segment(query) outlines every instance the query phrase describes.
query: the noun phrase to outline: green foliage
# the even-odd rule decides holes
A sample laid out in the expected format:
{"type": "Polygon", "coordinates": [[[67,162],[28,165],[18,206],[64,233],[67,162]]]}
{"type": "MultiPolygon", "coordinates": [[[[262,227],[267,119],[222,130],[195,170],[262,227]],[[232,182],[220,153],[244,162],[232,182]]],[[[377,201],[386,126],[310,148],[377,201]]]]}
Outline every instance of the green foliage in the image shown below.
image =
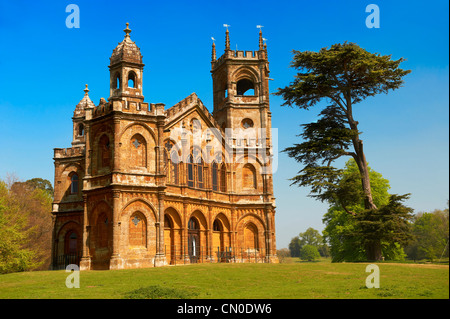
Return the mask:
{"type": "Polygon", "coordinates": [[[347,236],[357,238],[365,249],[368,256],[372,255],[369,251],[373,245],[381,245],[381,250],[385,252],[385,258],[395,255],[395,251],[401,246],[405,246],[412,238],[410,221],[412,218],[412,209],[403,205],[403,201],[409,198],[409,194],[405,195],[394,195],[390,196],[388,204],[382,206],[378,209],[374,210],[365,210],[355,216],[355,226],[352,232],[348,233],[347,236]]]}
{"type": "Polygon", "coordinates": [[[28,181],[24,182],[34,189],[38,189],[46,191],[52,198],[54,189],[53,188],[51,182],[45,179],[39,178],[32,178],[34,179],[26,180],[28,181]]]}
{"type": "Polygon", "coordinates": [[[415,216],[412,228],[414,239],[406,249],[409,258],[417,260],[424,259],[433,260],[441,257],[448,257],[449,221],[449,211],[448,208],[444,210],[436,210],[430,213],[420,213],[415,216]]]}
{"type": "Polygon", "coordinates": [[[399,65],[405,59],[392,60],[390,55],[385,56],[368,52],[354,43],[346,43],[340,44],[335,44],[328,48],[322,48],[319,52],[303,51],[294,51],[294,58],[290,65],[298,71],[293,82],[287,87],[278,89],[276,95],[281,95],[285,101],[282,105],[295,106],[304,109],[308,109],[323,101],[327,103],[319,115],[319,121],[303,125],[302,142],[284,150],[288,155],[305,166],[291,179],[297,186],[311,187],[310,196],[322,201],[333,202],[339,202],[340,206],[348,212],[353,212],[346,207],[354,204],[354,199],[358,197],[358,190],[342,182],[342,170],[331,166],[341,156],[350,156],[356,161],[361,182],[360,188],[363,193],[365,209],[377,209],[372,197],[367,164],[363,149],[363,144],[359,137],[361,133],[358,129],[358,124],[353,115],[353,106],[368,97],[398,89],[403,83],[403,78],[411,71],[399,69],[399,65]]]}
{"type": "Polygon", "coordinates": [[[353,231],[355,227],[355,221],[352,215],[348,214],[341,208],[334,206],[332,206],[324,216],[323,221],[326,226],[323,232],[325,238],[329,244],[331,257],[333,262],[352,261],[364,261],[366,254],[364,248],[357,238],[346,236],[353,231]]]}
{"type": "Polygon", "coordinates": [[[308,244],[307,244],[303,246],[302,247],[300,251],[300,259],[308,261],[314,261],[319,259],[320,258],[320,254],[316,246],[308,244]]]}
{"type": "Polygon", "coordinates": [[[0,273],[5,273],[32,270],[37,268],[50,258],[51,219],[50,214],[52,197],[47,188],[35,188],[26,183],[15,182],[9,188],[6,183],[0,180],[0,273]]]}
{"type": "Polygon", "coordinates": [[[310,227],[307,230],[299,235],[301,243],[301,246],[310,245],[317,247],[323,244],[323,239],[319,231],[310,227]]]}
{"type": "Polygon", "coordinates": [[[306,245],[311,245],[317,248],[321,256],[325,257],[329,257],[329,251],[328,247],[324,241],[322,236],[319,231],[314,229],[310,227],[306,231],[291,239],[291,241],[288,246],[292,257],[300,257],[300,253],[302,248],[306,245]]]}
{"type": "Polygon", "coordinates": [[[297,236],[293,238],[292,238],[288,246],[288,248],[290,251],[291,258],[292,257],[298,257],[300,256],[301,242],[299,237],[297,236]]]}
{"type": "Polygon", "coordinates": [[[362,261],[368,259],[368,251],[372,245],[380,245],[382,255],[387,260],[402,260],[405,255],[402,248],[410,238],[410,223],[412,210],[401,203],[409,196],[390,195],[388,191],[390,187],[387,179],[383,178],[381,174],[369,168],[369,173],[374,203],[380,208],[373,210],[365,210],[364,205],[364,195],[360,187],[359,173],[355,162],[351,159],[346,164],[337,188],[342,188],[341,192],[348,192],[338,201],[330,201],[331,207],[325,215],[323,221],[326,225],[323,233],[325,238],[330,245],[330,251],[333,261],[337,262],[346,261],[362,261]],[[348,206],[345,210],[342,206],[342,201],[348,206]],[[354,214],[349,214],[347,210],[351,210],[354,214]]]}
{"type": "Polygon", "coordinates": [[[20,212],[19,202],[15,201],[7,187],[6,183],[0,180],[0,273],[2,274],[17,271],[22,271],[27,270],[34,266],[33,258],[34,256],[33,252],[27,249],[22,249],[26,242],[29,231],[26,229],[27,225],[27,215],[20,212]]]}
{"type": "Polygon", "coordinates": [[[370,96],[398,89],[403,83],[402,77],[408,74],[410,70],[401,70],[398,65],[406,59],[391,60],[391,55],[382,56],[376,53],[370,53],[354,43],[346,43],[340,44],[335,44],[328,48],[322,48],[319,52],[303,51],[293,51],[294,57],[290,66],[299,70],[294,80],[288,87],[278,90],[277,94],[282,95],[285,100],[283,105],[296,106],[307,109],[315,105],[325,98],[329,98],[334,106],[350,98],[352,104],[358,103],[370,96]]]}

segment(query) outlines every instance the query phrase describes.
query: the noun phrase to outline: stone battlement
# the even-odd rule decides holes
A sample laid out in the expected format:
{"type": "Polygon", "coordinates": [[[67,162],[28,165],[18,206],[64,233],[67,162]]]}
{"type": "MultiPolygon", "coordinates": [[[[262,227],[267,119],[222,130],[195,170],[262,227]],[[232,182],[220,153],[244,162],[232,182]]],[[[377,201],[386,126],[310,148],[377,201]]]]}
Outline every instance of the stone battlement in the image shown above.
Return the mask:
{"type": "Polygon", "coordinates": [[[85,152],[85,148],[80,146],[81,147],[61,148],[55,148],[54,151],[54,158],[65,158],[72,157],[83,156],[85,152]]]}

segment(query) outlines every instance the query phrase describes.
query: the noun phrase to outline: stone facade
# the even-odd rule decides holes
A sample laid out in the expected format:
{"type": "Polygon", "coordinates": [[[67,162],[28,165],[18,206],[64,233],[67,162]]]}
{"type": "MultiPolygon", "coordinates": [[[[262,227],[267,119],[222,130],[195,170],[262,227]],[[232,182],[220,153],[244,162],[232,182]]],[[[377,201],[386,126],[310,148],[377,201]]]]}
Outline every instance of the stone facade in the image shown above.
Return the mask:
{"type": "Polygon", "coordinates": [[[54,269],[68,263],[79,263],[81,269],[118,269],[204,262],[277,262],[275,238],[275,200],[273,193],[271,166],[272,139],[270,134],[271,118],[269,103],[267,50],[260,31],[258,51],[231,51],[229,44],[229,34],[227,29],[225,53],[217,60],[214,42],[212,50],[211,72],[213,80],[214,110],[212,115],[195,93],[166,110],[162,103],[146,103],[142,94],[143,65],[140,50],[130,37],[130,30],[127,23],[124,40],[114,49],[110,61],[110,97],[96,105],[90,100],[87,85],[83,99],[76,106],[73,117],[73,137],[72,148],[54,149],[55,187],[53,210],[53,241],[52,252],[54,269]]]}

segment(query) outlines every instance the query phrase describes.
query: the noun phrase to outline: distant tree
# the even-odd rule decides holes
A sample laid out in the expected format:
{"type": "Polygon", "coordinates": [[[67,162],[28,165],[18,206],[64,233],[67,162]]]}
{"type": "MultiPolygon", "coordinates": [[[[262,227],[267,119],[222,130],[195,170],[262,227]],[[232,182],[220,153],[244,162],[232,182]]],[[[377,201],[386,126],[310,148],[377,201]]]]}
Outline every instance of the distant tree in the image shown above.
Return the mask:
{"type": "Polygon", "coordinates": [[[25,182],[33,188],[36,189],[40,189],[46,191],[52,196],[53,196],[53,188],[51,182],[45,179],[39,178],[33,178],[29,180],[28,180],[25,182]]]}
{"type": "Polygon", "coordinates": [[[330,249],[329,245],[325,242],[317,248],[321,256],[326,258],[330,257],[330,249]]]}
{"type": "Polygon", "coordinates": [[[300,242],[301,242],[301,246],[308,245],[312,245],[317,247],[321,245],[323,243],[323,239],[319,231],[313,228],[309,227],[305,232],[299,234],[300,242]]]}
{"type": "Polygon", "coordinates": [[[26,214],[22,214],[20,210],[20,204],[12,198],[6,184],[2,181],[0,181],[0,274],[18,271],[28,270],[35,265],[35,253],[29,249],[24,248],[24,246],[27,242],[27,238],[29,231],[27,231],[27,218],[26,214]]]}
{"type": "Polygon", "coordinates": [[[320,254],[316,246],[311,245],[307,244],[302,247],[300,251],[300,259],[308,261],[314,261],[320,258],[320,254]]]}
{"type": "Polygon", "coordinates": [[[302,247],[306,245],[311,245],[316,247],[322,257],[328,257],[329,255],[328,247],[319,231],[311,227],[310,227],[304,232],[299,234],[300,244],[299,251],[302,247]]]}
{"type": "Polygon", "coordinates": [[[299,257],[300,255],[301,242],[298,236],[292,238],[288,246],[288,248],[290,252],[291,257],[299,257]]]}
{"type": "Polygon", "coordinates": [[[420,213],[414,216],[414,221],[412,227],[412,232],[414,239],[406,249],[406,253],[410,259],[418,260],[423,259],[428,259],[432,261],[443,256],[448,257],[449,224],[449,211],[448,208],[443,210],[435,210],[430,213],[420,213]]]}
{"type": "Polygon", "coordinates": [[[8,184],[0,180],[0,273],[4,273],[48,268],[50,258],[51,242],[51,207],[52,197],[48,190],[33,187],[26,183],[20,182],[12,178],[8,178],[8,184]]]}
{"type": "Polygon", "coordinates": [[[34,178],[28,180],[24,182],[16,181],[12,184],[11,189],[12,191],[16,191],[16,189],[23,191],[25,186],[27,187],[31,190],[39,189],[45,191],[51,196],[53,196],[53,188],[51,182],[45,179],[39,178],[34,178]]]}
{"type": "MultiPolygon", "coordinates": [[[[311,196],[323,201],[339,202],[344,211],[352,215],[357,213],[350,210],[347,203],[354,196],[348,190],[338,186],[342,177],[342,171],[330,165],[342,156],[349,156],[353,158],[358,167],[360,188],[362,192],[365,210],[372,211],[377,209],[372,193],[368,166],[365,155],[360,132],[358,128],[359,122],[355,119],[353,110],[355,105],[368,97],[398,89],[403,83],[403,77],[411,71],[398,68],[403,59],[392,60],[390,55],[381,55],[368,52],[354,43],[346,43],[340,44],[335,44],[328,48],[322,48],[319,52],[301,51],[294,51],[294,56],[291,66],[299,71],[294,80],[288,87],[278,89],[277,95],[281,95],[285,101],[283,105],[299,107],[306,110],[323,101],[327,103],[320,114],[320,119],[315,122],[303,125],[304,130],[301,135],[304,142],[285,149],[288,155],[304,165],[303,169],[296,176],[291,179],[296,185],[311,187],[311,196]]],[[[378,242],[373,242],[369,252],[369,259],[376,260],[381,258],[381,247],[378,242]]]]}

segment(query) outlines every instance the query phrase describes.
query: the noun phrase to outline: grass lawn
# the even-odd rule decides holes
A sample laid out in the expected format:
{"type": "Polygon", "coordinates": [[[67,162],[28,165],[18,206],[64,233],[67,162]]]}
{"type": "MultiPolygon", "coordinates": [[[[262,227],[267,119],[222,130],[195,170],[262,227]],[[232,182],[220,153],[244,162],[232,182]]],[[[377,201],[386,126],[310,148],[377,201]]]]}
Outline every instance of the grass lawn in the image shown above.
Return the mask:
{"type": "Polygon", "coordinates": [[[370,274],[365,272],[368,263],[331,263],[328,259],[317,262],[295,262],[276,264],[205,264],[138,269],[101,271],[80,271],[80,288],[68,289],[65,285],[66,277],[70,274],[63,271],[46,271],[17,273],[0,275],[0,298],[85,298],[89,299],[120,298],[177,298],[252,299],[351,298],[444,298],[449,299],[449,268],[445,265],[378,263],[380,271],[380,288],[367,289],[365,285],[366,277],[370,274]]]}

